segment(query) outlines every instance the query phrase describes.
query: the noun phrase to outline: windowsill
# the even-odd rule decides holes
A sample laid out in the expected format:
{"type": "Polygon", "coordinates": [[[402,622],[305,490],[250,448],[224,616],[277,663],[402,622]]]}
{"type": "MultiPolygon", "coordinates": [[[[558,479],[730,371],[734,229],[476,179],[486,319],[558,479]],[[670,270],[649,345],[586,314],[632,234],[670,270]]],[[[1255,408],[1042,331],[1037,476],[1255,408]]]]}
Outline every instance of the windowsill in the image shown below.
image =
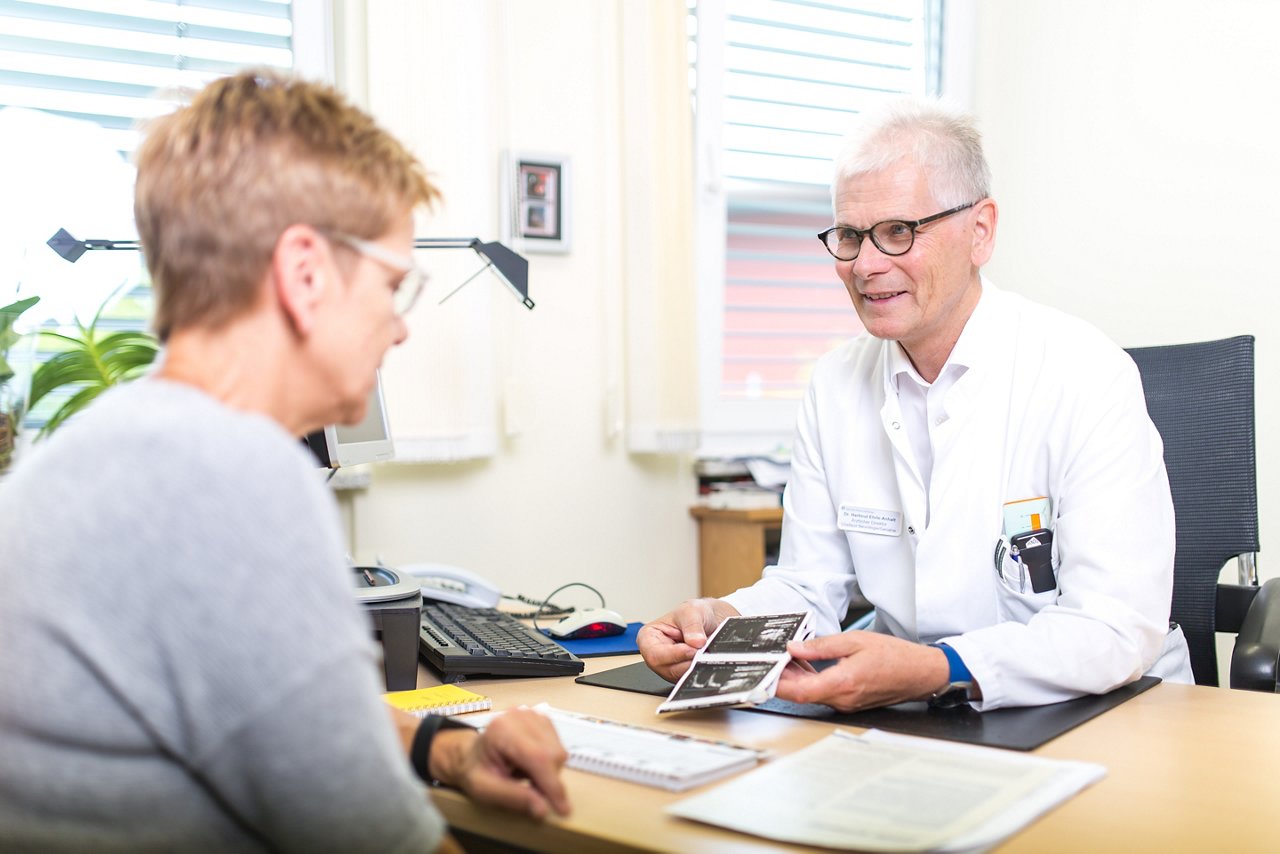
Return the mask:
{"type": "Polygon", "coordinates": [[[328,479],[327,485],[336,492],[365,489],[371,485],[371,466],[367,464],[352,466],[335,469],[332,477],[328,479]]]}

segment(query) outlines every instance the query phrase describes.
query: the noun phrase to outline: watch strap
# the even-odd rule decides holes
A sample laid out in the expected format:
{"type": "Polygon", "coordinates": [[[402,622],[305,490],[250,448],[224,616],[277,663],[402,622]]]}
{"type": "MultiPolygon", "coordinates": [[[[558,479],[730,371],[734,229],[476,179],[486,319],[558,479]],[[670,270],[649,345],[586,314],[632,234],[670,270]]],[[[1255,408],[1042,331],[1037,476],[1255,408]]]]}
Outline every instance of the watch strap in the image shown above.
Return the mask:
{"type": "Polygon", "coordinates": [[[949,669],[948,685],[930,697],[929,702],[932,707],[949,708],[969,703],[974,682],[973,676],[957,652],[950,645],[943,643],[928,644],[942,651],[947,658],[949,669]]]}
{"type": "Polygon", "coordinates": [[[467,724],[452,720],[446,716],[429,714],[424,716],[416,731],[411,745],[409,758],[416,773],[424,782],[434,784],[438,782],[430,775],[429,762],[431,744],[436,734],[443,729],[473,728],[467,724]]]}

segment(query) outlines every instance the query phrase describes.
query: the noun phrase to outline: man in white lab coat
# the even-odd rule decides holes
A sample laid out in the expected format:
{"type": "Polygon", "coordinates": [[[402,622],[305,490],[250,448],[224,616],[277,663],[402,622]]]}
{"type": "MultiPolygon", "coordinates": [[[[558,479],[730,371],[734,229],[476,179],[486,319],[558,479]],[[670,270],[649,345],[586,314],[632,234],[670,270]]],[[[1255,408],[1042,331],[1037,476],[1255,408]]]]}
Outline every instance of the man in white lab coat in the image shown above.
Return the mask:
{"type": "Polygon", "coordinates": [[[728,615],[814,610],[819,638],[790,646],[794,661],[781,680],[776,695],[795,702],[821,702],[845,711],[927,698],[942,704],[969,702],[976,710],[1043,704],[1112,689],[1150,673],[1172,681],[1193,682],[1185,639],[1169,622],[1175,522],[1159,436],[1147,414],[1138,371],[1125,353],[1088,324],[995,287],[979,272],[994,250],[998,214],[980,141],[971,119],[931,101],[904,100],[866,121],[838,161],[834,189],[835,226],[820,235],[867,331],[820,359],[799,413],[785,507],[780,557],[759,582],[720,599],[692,600],[643,627],[640,648],[653,670],[676,679],[715,626],[728,615]],[[856,591],[877,607],[872,631],[840,632],[839,622],[856,591]],[[836,660],[819,673],[809,662],[836,660]]]}

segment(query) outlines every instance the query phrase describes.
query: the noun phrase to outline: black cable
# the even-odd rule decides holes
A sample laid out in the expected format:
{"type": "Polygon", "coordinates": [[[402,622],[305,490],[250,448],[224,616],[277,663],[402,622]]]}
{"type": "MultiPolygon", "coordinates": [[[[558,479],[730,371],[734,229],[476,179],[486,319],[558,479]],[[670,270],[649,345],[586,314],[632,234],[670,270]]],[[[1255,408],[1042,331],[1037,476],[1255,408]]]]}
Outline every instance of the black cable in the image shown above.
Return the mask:
{"type": "Polygon", "coordinates": [[[538,621],[538,617],[543,615],[545,609],[552,597],[561,591],[568,588],[578,586],[584,587],[595,593],[600,600],[600,606],[605,608],[606,602],[605,597],[595,588],[583,582],[570,582],[559,587],[552,591],[542,602],[538,609],[533,616],[533,626],[535,630],[539,630],[538,621]]]}
{"type": "MultiPolygon", "coordinates": [[[[541,612],[541,616],[563,617],[575,612],[576,608],[572,606],[552,606],[541,612]]],[[[531,598],[521,594],[512,595],[503,593],[502,598],[521,602],[528,605],[541,606],[545,600],[531,598]]],[[[535,610],[508,612],[517,619],[533,619],[539,612],[535,610]]]]}
{"type": "MultiPolygon", "coordinates": [[[[546,604],[546,598],[532,598],[523,594],[502,594],[503,598],[515,600],[528,605],[533,605],[535,609],[546,604]]],[[[574,612],[578,609],[574,605],[562,606],[547,606],[542,615],[553,616],[563,616],[574,612]]],[[[531,611],[526,614],[521,614],[521,618],[532,618],[535,612],[531,611]]]]}

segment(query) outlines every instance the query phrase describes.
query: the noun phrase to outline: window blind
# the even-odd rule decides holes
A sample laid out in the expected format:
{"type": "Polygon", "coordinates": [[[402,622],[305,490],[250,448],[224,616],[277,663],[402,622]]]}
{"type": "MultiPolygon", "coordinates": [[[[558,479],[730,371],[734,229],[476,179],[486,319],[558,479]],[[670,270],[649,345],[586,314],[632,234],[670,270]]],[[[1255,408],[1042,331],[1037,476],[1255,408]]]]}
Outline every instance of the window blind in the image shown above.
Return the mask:
{"type": "Polygon", "coordinates": [[[714,258],[700,261],[702,297],[701,402],[705,435],[713,446],[717,434],[751,433],[789,439],[795,404],[805,388],[816,358],[860,330],[856,315],[827,255],[814,235],[832,223],[830,183],[837,148],[863,112],[892,96],[938,91],[941,0],[698,0],[690,38],[702,174],[700,251],[714,258]]]}
{"type": "Polygon", "coordinates": [[[294,67],[292,5],[288,0],[71,0],[64,2],[25,2],[21,0],[0,0],[0,106],[21,106],[91,121],[109,131],[119,150],[130,153],[138,143],[135,122],[171,111],[180,89],[197,90],[213,79],[247,66],[294,67]]]}

